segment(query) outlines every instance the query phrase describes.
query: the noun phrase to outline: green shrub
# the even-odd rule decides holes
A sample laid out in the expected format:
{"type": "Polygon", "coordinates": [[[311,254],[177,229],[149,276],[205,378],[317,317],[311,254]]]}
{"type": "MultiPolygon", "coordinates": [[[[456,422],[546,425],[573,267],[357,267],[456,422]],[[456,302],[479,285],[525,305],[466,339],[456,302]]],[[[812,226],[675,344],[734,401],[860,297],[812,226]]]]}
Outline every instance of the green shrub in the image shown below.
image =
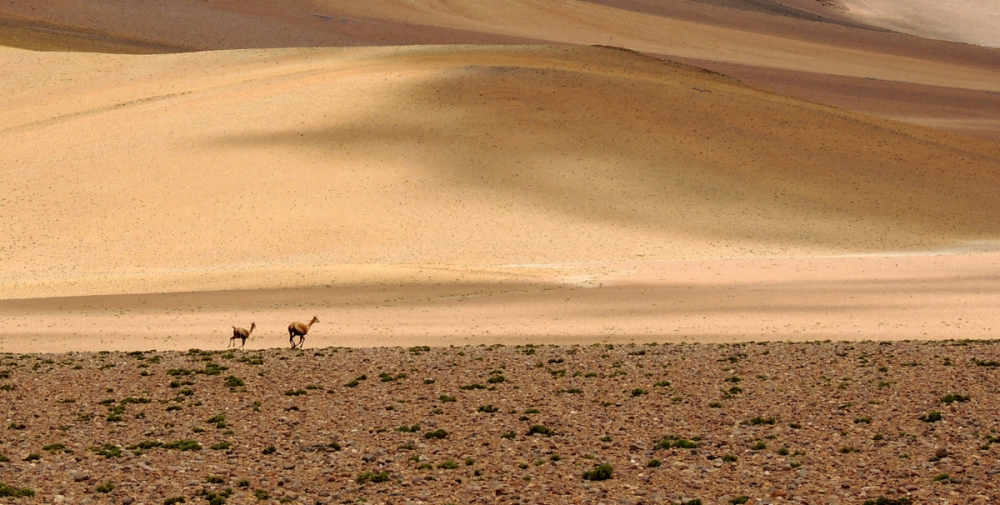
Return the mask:
{"type": "Polygon", "coordinates": [[[495,375],[495,376],[488,377],[487,382],[491,384],[497,384],[505,382],[505,377],[502,375],[495,375]]]}
{"type": "Polygon", "coordinates": [[[609,464],[606,463],[595,466],[593,470],[583,472],[582,479],[590,481],[603,481],[612,478],[613,472],[613,467],[609,464]]]}
{"type": "Polygon", "coordinates": [[[446,395],[442,395],[439,397],[439,401],[443,402],[443,403],[456,402],[456,398],[451,396],[446,395]]]}
{"type": "Polygon", "coordinates": [[[384,471],[378,473],[366,472],[359,474],[355,480],[357,484],[362,485],[368,482],[377,483],[387,482],[389,479],[388,473],[384,471]]]}
{"type": "Polygon", "coordinates": [[[494,413],[498,411],[499,409],[491,404],[486,404],[488,405],[483,405],[478,408],[476,412],[485,413],[494,413]]]}
{"type": "Polygon", "coordinates": [[[437,468],[442,469],[455,469],[459,467],[459,466],[456,462],[449,460],[447,460],[437,465],[437,468]]]}
{"type": "Polygon", "coordinates": [[[747,496],[738,496],[740,497],[736,497],[729,500],[729,503],[733,505],[742,505],[749,501],[749,497],[747,496]]]}
{"type": "Polygon", "coordinates": [[[308,393],[303,389],[299,389],[297,390],[289,390],[284,393],[284,395],[289,396],[296,396],[305,395],[308,393]]]}
{"type": "Polygon", "coordinates": [[[256,489],[254,492],[255,497],[260,501],[268,500],[270,497],[269,493],[265,490],[261,489],[256,489]]]}
{"type": "Polygon", "coordinates": [[[636,397],[647,394],[649,392],[641,388],[636,388],[632,390],[631,391],[631,396],[636,397]]]}
{"type": "Polygon", "coordinates": [[[945,481],[950,479],[950,478],[949,474],[944,473],[940,473],[942,474],[939,474],[932,479],[935,481],[945,481]]]}
{"type": "Polygon", "coordinates": [[[127,448],[131,450],[139,449],[146,450],[154,448],[160,447],[164,444],[159,441],[144,441],[134,445],[127,448]]]}
{"type": "Polygon", "coordinates": [[[667,435],[654,443],[654,450],[676,448],[693,449],[698,448],[699,444],[695,441],[682,438],[675,435],[667,435]]]}
{"type": "Polygon", "coordinates": [[[530,427],[528,431],[524,436],[532,436],[536,434],[547,436],[551,436],[555,433],[551,429],[543,425],[538,424],[530,427]]]}
{"type": "Polygon", "coordinates": [[[738,461],[738,457],[734,455],[730,454],[724,454],[721,459],[725,462],[734,462],[738,461]]]}
{"type": "Polygon", "coordinates": [[[185,498],[180,496],[175,496],[177,497],[172,497],[168,498],[164,501],[164,505],[174,505],[178,503],[185,503],[185,498]]]}
{"type": "Polygon", "coordinates": [[[654,385],[654,387],[668,387],[672,384],[668,381],[659,381],[661,382],[656,382],[654,385]]]}
{"type": "Polygon", "coordinates": [[[228,450],[231,446],[230,442],[224,441],[219,443],[211,445],[210,448],[212,450],[228,450]]]}
{"type": "Polygon", "coordinates": [[[108,459],[121,457],[122,453],[120,446],[108,443],[100,447],[91,448],[92,451],[108,459]]]}
{"type": "Polygon", "coordinates": [[[268,446],[262,450],[262,454],[267,455],[268,455],[272,454],[276,452],[276,449],[274,445],[270,445],[268,446]]]}
{"type": "Polygon", "coordinates": [[[918,418],[921,421],[930,423],[937,422],[942,420],[942,414],[938,411],[933,411],[925,415],[923,415],[918,418]]]}
{"type": "Polygon", "coordinates": [[[662,464],[661,460],[657,459],[658,458],[653,458],[647,463],[647,467],[653,468],[660,467],[662,464]]]}
{"type": "Polygon", "coordinates": [[[197,441],[188,439],[180,440],[164,444],[163,448],[183,451],[199,451],[203,448],[197,441]]]}
{"type": "Polygon", "coordinates": [[[762,441],[758,441],[758,442],[754,444],[751,448],[753,450],[762,450],[766,449],[766,445],[767,444],[762,441]]]}
{"type": "Polygon", "coordinates": [[[227,377],[226,382],[225,381],[226,386],[232,388],[239,387],[244,385],[244,381],[236,376],[230,375],[232,376],[227,377]]]}
{"type": "Polygon", "coordinates": [[[965,395],[957,394],[949,394],[941,398],[941,402],[949,405],[954,402],[968,402],[971,400],[969,396],[965,395]]]}
{"type": "Polygon", "coordinates": [[[476,383],[474,384],[460,386],[459,390],[479,390],[486,389],[485,385],[480,384],[476,383]]]}
{"type": "Polygon", "coordinates": [[[424,435],[425,439],[443,439],[448,436],[448,432],[442,429],[438,429],[438,430],[427,432],[424,435]]]}
{"type": "Polygon", "coordinates": [[[17,488],[0,482],[0,497],[30,497],[34,496],[35,492],[28,488],[17,488]]]}
{"type": "Polygon", "coordinates": [[[501,435],[501,438],[506,439],[513,439],[516,437],[516,433],[512,431],[509,431],[501,435]]]}
{"type": "Polygon", "coordinates": [[[882,496],[877,499],[873,500],[866,500],[863,505],[912,505],[912,500],[907,497],[901,497],[897,499],[890,499],[882,496]]]}
{"type": "Polygon", "coordinates": [[[765,418],[760,416],[758,416],[751,419],[747,420],[741,422],[742,425],[774,425],[776,420],[772,417],[765,418]]]}

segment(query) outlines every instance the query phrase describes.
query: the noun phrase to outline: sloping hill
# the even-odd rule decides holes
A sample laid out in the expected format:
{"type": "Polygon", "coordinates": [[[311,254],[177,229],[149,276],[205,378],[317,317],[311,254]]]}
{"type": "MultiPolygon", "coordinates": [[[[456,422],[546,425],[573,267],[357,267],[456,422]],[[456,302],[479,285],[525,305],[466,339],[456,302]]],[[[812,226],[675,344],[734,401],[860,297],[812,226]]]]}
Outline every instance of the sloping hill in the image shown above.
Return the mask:
{"type": "Polygon", "coordinates": [[[548,46],[260,50],[147,56],[45,53],[4,49],[0,99],[0,187],[9,188],[0,200],[2,291],[5,296],[72,293],[74,281],[94,292],[130,292],[129,279],[169,278],[173,289],[227,288],[204,280],[212,272],[240,272],[272,279],[284,269],[357,264],[492,265],[826,252],[910,250],[942,247],[999,237],[999,145],[806,103],[759,91],[719,75],[622,50],[548,46]]]}

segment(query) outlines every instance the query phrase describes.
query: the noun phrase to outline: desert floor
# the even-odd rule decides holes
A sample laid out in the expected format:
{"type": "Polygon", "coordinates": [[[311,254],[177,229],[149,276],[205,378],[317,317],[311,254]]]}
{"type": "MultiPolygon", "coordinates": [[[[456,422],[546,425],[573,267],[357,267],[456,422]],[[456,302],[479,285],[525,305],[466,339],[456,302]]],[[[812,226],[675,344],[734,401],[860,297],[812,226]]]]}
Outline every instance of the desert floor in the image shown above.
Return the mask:
{"type": "Polygon", "coordinates": [[[460,503],[693,503],[861,503],[883,497],[895,503],[993,503],[1000,499],[996,393],[1000,348],[995,341],[685,344],[678,345],[506,346],[379,348],[309,348],[301,350],[7,354],[0,356],[0,410],[7,426],[0,441],[0,467],[7,492],[34,496],[8,499],[16,503],[88,503],[157,504],[181,498],[187,503],[460,503]],[[584,479],[598,465],[611,465],[609,480],[584,479]]]}

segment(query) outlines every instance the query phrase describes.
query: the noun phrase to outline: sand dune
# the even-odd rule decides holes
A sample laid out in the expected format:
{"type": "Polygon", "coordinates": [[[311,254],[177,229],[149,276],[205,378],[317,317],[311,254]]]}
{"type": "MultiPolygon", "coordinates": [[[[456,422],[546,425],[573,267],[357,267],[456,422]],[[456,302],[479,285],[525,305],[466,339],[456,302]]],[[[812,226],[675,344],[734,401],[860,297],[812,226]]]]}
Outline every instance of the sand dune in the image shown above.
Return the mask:
{"type": "Polygon", "coordinates": [[[40,330],[24,330],[49,309],[49,336],[113,348],[141,335],[173,335],[178,347],[258,315],[280,328],[291,311],[323,312],[322,319],[348,318],[338,329],[360,342],[403,334],[407,339],[506,334],[504,338],[629,339],[639,335],[759,336],[795,336],[904,338],[918,327],[934,336],[974,337],[992,334],[990,282],[975,284],[976,296],[961,294],[984,273],[1000,234],[997,216],[1000,125],[990,107],[1000,89],[1000,51],[870,29],[879,24],[831,4],[733,0],[661,4],[636,0],[548,3],[523,0],[492,2],[290,2],[278,9],[265,2],[93,1],[78,3],[24,3],[0,5],[0,44],[49,50],[0,49],[0,264],[0,334],[5,348],[22,350],[40,330]],[[905,277],[884,281],[874,298],[860,274],[838,274],[827,288],[801,277],[783,285],[781,269],[755,278],[767,294],[748,288],[729,305],[714,292],[693,297],[701,307],[726,307],[712,324],[695,324],[684,310],[672,269],[703,272],[717,260],[734,276],[752,258],[830,258],[808,267],[851,272],[854,254],[894,255],[921,254],[963,275],[916,282],[926,264],[913,259],[905,277]],[[382,289],[410,300],[465,300],[478,293],[495,301],[442,326],[455,304],[384,311],[371,301],[355,316],[344,316],[345,295],[382,289]],[[141,309],[147,293],[174,293],[191,314],[162,316],[141,309]],[[838,298],[867,300],[863,323],[823,316],[838,298]],[[624,271],[641,271],[614,290],[579,291],[561,308],[566,286],[592,287],[624,271]],[[77,296],[110,296],[103,313],[62,307],[77,296]],[[196,293],[239,300],[231,310],[201,310],[196,293]],[[977,321],[958,330],[933,322],[956,309],[977,321]],[[630,311],[650,299],[675,300],[668,310],[630,311]],[[829,289],[835,298],[814,298],[817,289],[829,289]],[[914,296],[937,308],[920,312],[914,296]],[[939,296],[919,298],[929,284],[939,296]],[[430,314],[414,323],[409,310],[430,314]],[[817,318],[823,332],[804,324],[817,318]]]}
{"type": "Polygon", "coordinates": [[[607,261],[824,251],[879,251],[931,248],[996,237],[998,145],[790,100],[749,88],[727,78],[623,51],[597,48],[432,48],[288,50],[131,56],[5,52],[6,67],[15,69],[4,82],[3,155],[8,193],[2,220],[7,239],[3,288],[9,298],[34,283],[108,277],[108,289],[122,293],[116,279],[153,272],[196,276],[218,270],[375,263],[464,265],[607,261]]]}
{"type": "Polygon", "coordinates": [[[0,45],[37,49],[140,53],[243,48],[375,46],[421,44],[602,44],[628,48],[714,68],[740,66],[753,69],[738,76],[749,84],[783,94],[793,89],[793,96],[839,107],[861,104],[856,110],[992,140],[1000,137],[1000,126],[959,109],[910,114],[905,111],[922,107],[920,97],[894,89],[914,85],[934,87],[934,93],[959,102],[967,90],[991,92],[1000,80],[1000,50],[899,34],[894,19],[922,9],[923,19],[899,30],[934,37],[942,23],[960,27],[963,36],[989,37],[991,13],[963,22],[986,7],[971,10],[967,4],[925,2],[904,13],[896,4],[870,0],[843,3],[806,0],[709,0],[665,2],[642,0],[571,1],[554,4],[524,0],[493,2],[325,2],[289,1],[278,7],[266,2],[159,0],[139,3],[116,0],[89,0],[82,2],[19,2],[0,5],[0,45]],[[867,79],[894,95],[884,108],[865,105],[870,96],[856,86],[841,87],[839,82],[846,78],[867,79]]]}
{"type": "MultiPolygon", "coordinates": [[[[317,306],[304,295],[289,295],[287,304],[256,301],[260,290],[402,286],[425,294],[423,298],[469,296],[469,286],[499,294],[527,283],[544,296],[538,309],[529,300],[482,309],[508,314],[509,319],[470,315],[452,326],[426,325],[450,334],[474,331],[473,321],[491,321],[492,331],[557,336],[634,335],[639,321],[665,335],[664,314],[631,320],[623,306],[563,329],[542,324],[560,285],[582,283],[626,261],[675,268],[671,260],[936,250],[998,239],[998,144],[798,101],[751,88],[724,76],[622,50],[593,47],[436,47],[227,51],[148,56],[54,53],[4,50],[3,111],[0,121],[0,185],[9,189],[0,201],[1,294],[6,299],[106,294],[133,297],[138,293],[243,290],[243,309],[223,318],[216,310],[168,321],[129,309],[140,298],[126,298],[110,317],[75,314],[49,299],[59,335],[143,334],[145,328],[178,336],[184,345],[229,318],[241,321],[263,311],[276,321],[317,306]],[[618,316],[631,321],[621,333],[598,331],[618,316]]],[[[586,312],[614,300],[642,299],[631,290],[650,279],[657,292],[673,289],[660,272],[630,282],[626,291],[585,298],[574,310],[586,312]]],[[[0,327],[14,341],[27,343],[29,319],[10,308],[0,327]]],[[[713,324],[687,334],[731,334],[713,324]]],[[[408,318],[400,314],[389,318],[401,332],[408,318]]],[[[325,296],[327,311],[343,300],[325,296]]],[[[825,335],[851,333],[841,326],[825,335]]],[[[352,335],[368,335],[354,324],[352,335]]]]}

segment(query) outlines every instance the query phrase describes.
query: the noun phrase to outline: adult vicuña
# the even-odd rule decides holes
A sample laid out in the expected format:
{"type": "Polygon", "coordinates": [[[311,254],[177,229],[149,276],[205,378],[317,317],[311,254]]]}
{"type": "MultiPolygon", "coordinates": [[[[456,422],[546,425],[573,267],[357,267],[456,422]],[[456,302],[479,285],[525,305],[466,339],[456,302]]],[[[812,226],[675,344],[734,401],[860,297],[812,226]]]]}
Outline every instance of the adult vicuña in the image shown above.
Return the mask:
{"type": "Polygon", "coordinates": [[[309,330],[314,323],[319,322],[318,318],[314,316],[311,321],[307,324],[299,322],[293,322],[288,327],[290,337],[290,341],[292,349],[297,347],[301,349],[304,343],[304,339],[309,330]],[[295,335],[301,337],[297,345],[294,340],[294,339],[295,335]]]}
{"type": "Polygon", "coordinates": [[[245,328],[237,327],[233,326],[233,336],[231,337],[230,344],[231,345],[226,347],[235,346],[235,340],[238,338],[242,340],[241,347],[242,348],[252,332],[255,328],[255,322],[252,322],[251,326],[249,330],[245,328]]]}

